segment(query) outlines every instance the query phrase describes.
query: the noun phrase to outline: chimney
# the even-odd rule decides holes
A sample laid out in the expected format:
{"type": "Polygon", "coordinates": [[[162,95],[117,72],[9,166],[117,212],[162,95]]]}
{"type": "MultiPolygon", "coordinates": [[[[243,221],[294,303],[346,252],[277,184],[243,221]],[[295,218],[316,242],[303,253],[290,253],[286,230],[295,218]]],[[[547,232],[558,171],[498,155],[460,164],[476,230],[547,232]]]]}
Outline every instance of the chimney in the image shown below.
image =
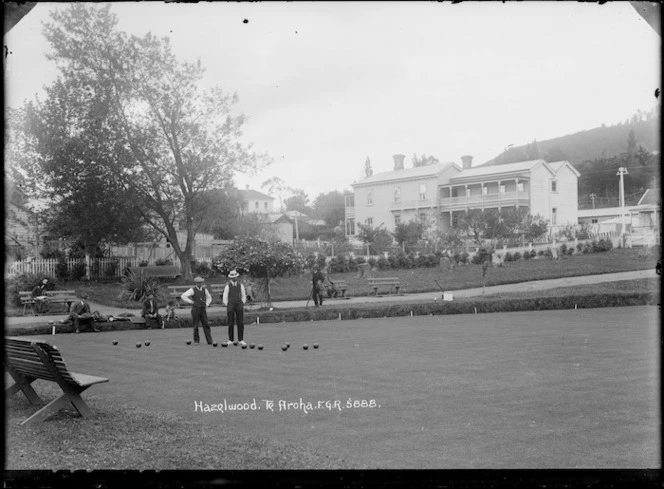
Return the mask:
{"type": "Polygon", "coordinates": [[[469,169],[471,168],[473,156],[469,155],[463,155],[465,156],[461,156],[462,164],[462,169],[469,169]]]}
{"type": "Polygon", "coordinates": [[[250,185],[245,185],[246,190],[249,190],[250,189],[250,185]]]}
{"type": "Polygon", "coordinates": [[[394,169],[395,171],[404,169],[404,163],[405,155],[401,154],[395,154],[394,156],[393,154],[394,162],[394,169]]]}

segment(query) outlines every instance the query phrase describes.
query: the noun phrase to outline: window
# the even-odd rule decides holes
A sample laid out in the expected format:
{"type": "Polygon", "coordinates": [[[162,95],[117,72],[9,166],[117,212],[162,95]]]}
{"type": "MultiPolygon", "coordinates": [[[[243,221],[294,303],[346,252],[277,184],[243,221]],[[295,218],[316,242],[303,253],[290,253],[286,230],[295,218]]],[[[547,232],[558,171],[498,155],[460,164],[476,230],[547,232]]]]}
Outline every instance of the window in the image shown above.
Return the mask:
{"type": "Polygon", "coordinates": [[[471,195],[471,190],[470,188],[466,188],[466,197],[470,197],[471,195]]]}
{"type": "Polygon", "coordinates": [[[264,210],[268,210],[268,203],[266,202],[264,202],[264,210]]]}
{"type": "Polygon", "coordinates": [[[557,223],[557,208],[552,208],[551,220],[551,224],[554,225],[558,224],[557,223]]]}
{"type": "Polygon", "coordinates": [[[426,213],[420,213],[419,216],[420,221],[423,222],[426,220],[426,213]]]}
{"type": "Polygon", "coordinates": [[[501,194],[505,194],[506,192],[506,186],[504,185],[500,185],[500,192],[501,194]]]}
{"type": "Polygon", "coordinates": [[[367,194],[367,205],[373,205],[373,192],[371,189],[367,194]]]}
{"type": "Polygon", "coordinates": [[[557,180],[551,180],[551,192],[556,193],[557,191],[557,180]]]}
{"type": "Polygon", "coordinates": [[[354,195],[347,195],[349,196],[345,196],[345,206],[348,207],[354,207],[354,195]]]}
{"type": "Polygon", "coordinates": [[[258,210],[259,208],[259,203],[257,200],[255,203],[255,209],[258,210]]]}
{"type": "Polygon", "coordinates": [[[517,185],[517,188],[519,192],[523,192],[525,187],[523,182],[519,182],[517,185]]]}
{"type": "Polygon", "coordinates": [[[395,214],[394,217],[394,222],[395,226],[398,226],[401,222],[401,218],[400,214],[395,214]]]}
{"type": "Polygon", "coordinates": [[[351,218],[346,220],[346,234],[349,235],[355,235],[355,220],[351,218]]]}
{"type": "Polygon", "coordinates": [[[486,186],[482,186],[482,191],[483,195],[487,195],[488,193],[488,187],[486,186]]]}
{"type": "Polygon", "coordinates": [[[401,187],[398,186],[394,187],[394,202],[397,203],[401,202],[400,189],[400,188],[401,187]]]}
{"type": "Polygon", "coordinates": [[[370,217],[366,219],[366,224],[368,227],[372,227],[373,225],[373,219],[374,218],[370,217]]]}
{"type": "Polygon", "coordinates": [[[426,185],[427,184],[424,183],[420,184],[419,192],[420,196],[420,200],[426,200],[427,196],[427,190],[426,185]]]}

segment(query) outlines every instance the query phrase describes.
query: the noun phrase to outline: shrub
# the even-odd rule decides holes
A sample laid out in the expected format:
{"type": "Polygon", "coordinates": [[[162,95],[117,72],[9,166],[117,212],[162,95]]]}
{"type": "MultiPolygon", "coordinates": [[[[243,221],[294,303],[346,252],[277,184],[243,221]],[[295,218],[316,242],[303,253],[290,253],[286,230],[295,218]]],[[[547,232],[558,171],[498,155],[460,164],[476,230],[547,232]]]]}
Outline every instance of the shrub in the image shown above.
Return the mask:
{"type": "Polygon", "coordinates": [[[552,248],[547,248],[544,252],[544,256],[548,258],[552,258],[553,257],[553,253],[551,249],[552,248]]]}
{"type": "Polygon", "coordinates": [[[374,257],[370,257],[367,261],[367,262],[372,269],[376,266],[376,259],[374,257]]]}
{"type": "Polygon", "coordinates": [[[566,255],[567,251],[567,245],[564,243],[560,246],[559,251],[559,252],[561,256],[566,255]]]}
{"type": "Polygon", "coordinates": [[[523,255],[524,260],[528,260],[532,258],[533,256],[531,252],[532,251],[525,251],[524,250],[523,255]]]}
{"type": "Polygon", "coordinates": [[[505,254],[504,261],[507,262],[511,262],[514,260],[513,256],[511,252],[506,252],[505,254]]]}
{"type": "Polygon", "coordinates": [[[582,243],[578,243],[576,247],[577,252],[582,252],[583,248],[584,248],[584,244],[582,243]]]}
{"type": "Polygon", "coordinates": [[[216,275],[215,270],[213,270],[208,262],[204,261],[200,261],[192,260],[191,263],[191,270],[194,275],[198,275],[202,277],[212,277],[216,275]]]}
{"type": "Polygon", "coordinates": [[[78,281],[82,279],[82,278],[86,276],[86,266],[85,262],[78,262],[73,265],[69,271],[69,279],[72,281],[78,281]]]}
{"type": "Polygon", "coordinates": [[[471,260],[472,263],[477,265],[481,264],[485,261],[490,261],[493,253],[493,249],[484,247],[480,247],[475,254],[471,260]]]}
{"type": "Polygon", "coordinates": [[[568,256],[572,256],[575,252],[575,250],[573,246],[567,249],[567,254],[568,256]]]}
{"type": "Polygon", "coordinates": [[[380,257],[377,261],[376,263],[379,270],[385,270],[389,269],[389,261],[384,257],[380,257]]]}
{"type": "Polygon", "coordinates": [[[138,266],[141,267],[146,267],[150,264],[149,263],[147,260],[143,260],[139,262],[138,266]]]}
{"type": "Polygon", "coordinates": [[[62,281],[66,281],[69,277],[69,272],[67,263],[63,257],[59,259],[55,267],[55,271],[56,279],[62,281]]]}
{"type": "Polygon", "coordinates": [[[608,251],[609,251],[614,248],[611,240],[600,239],[596,244],[593,240],[593,251],[601,252],[608,251]]]}
{"type": "Polygon", "coordinates": [[[470,256],[468,252],[463,252],[461,255],[460,259],[461,263],[466,264],[468,264],[469,260],[469,256],[470,256]]]}
{"type": "Polygon", "coordinates": [[[544,250],[540,250],[537,252],[537,256],[541,256],[540,257],[544,256],[544,250]]]}
{"type": "Polygon", "coordinates": [[[121,280],[121,285],[123,290],[119,296],[118,299],[125,301],[144,301],[147,297],[148,293],[153,293],[157,295],[159,288],[159,281],[157,278],[142,274],[139,274],[133,271],[129,271],[121,280]]]}
{"type": "Polygon", "coordinates": [[[173,263],[171,259],[169,258],[160,258],[155,261],[155,265],[159,266],[166,265],[172,265],[173,263]]]}
{"type": "Polygon", "coordinates": [[[521,253],[518,251],[514,253],[512,257],[513,259],[513,261],[519,261],[517,260],[521,259],[521,253]]]}

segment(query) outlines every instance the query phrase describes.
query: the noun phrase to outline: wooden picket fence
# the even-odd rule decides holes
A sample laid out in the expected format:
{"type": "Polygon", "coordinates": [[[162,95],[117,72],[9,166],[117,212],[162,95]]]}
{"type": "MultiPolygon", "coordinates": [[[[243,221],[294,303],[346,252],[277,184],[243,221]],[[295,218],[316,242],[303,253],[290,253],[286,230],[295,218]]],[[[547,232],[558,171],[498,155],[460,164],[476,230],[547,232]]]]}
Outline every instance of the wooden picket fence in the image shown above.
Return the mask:
{"type": "MultiPolygon", "coordinates": [[[[29,273],[41,275],[54,279],[74,281],[83,279],[100,281],[111,280],[119,280],[123,275],[124,270],[128,267],[138,267],[141,259],[133,257],[112,257],[114,258],[84,259],[68,259],[61,261],[54,259],[38,259],[18,261],[7,264],[6,275],[9,279],[24,273],[29,273]]],[[[179,267],[179,261],[175,259],[175,265],[179,267]]]]}

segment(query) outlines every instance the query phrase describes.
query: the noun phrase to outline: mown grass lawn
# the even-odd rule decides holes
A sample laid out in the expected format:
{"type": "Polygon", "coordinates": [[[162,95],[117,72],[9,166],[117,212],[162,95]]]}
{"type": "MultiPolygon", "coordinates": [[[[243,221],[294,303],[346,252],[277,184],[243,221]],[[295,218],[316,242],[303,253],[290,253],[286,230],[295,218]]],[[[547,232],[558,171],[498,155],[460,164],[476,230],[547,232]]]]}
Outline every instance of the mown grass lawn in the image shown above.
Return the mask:
{"type": "MultiPolygon", "coordinates": [[[[485,468],[654,468],[660,465],[659,354],[657,307],[628,307],[622,308],[375,319],[255,325],[247,328],[246,339],[265,344],[265,351],[186,346],[189,330],[119,331],[99,334],[44,336],[58,345],[72,370],[110,377],[109,383],[94,387],[84,394],[98,417],[87,421],[64,413],[31,428],[16,425],[34,411],[19,394],[8,401],[6,469],[133,469],[360,468],[378,469],[485,468]],[[249,402],[255,398],[261,411],[197,412],[194,403],[249,402]],[[343,409],[279,409],[279,400],[317,402],[323,400],[339,402],[343,409]],[[376,400],[374,406],[346,407],[349,400],[376,400]],[[134,344],[150,335],[151,347],[136,349],[134,344]],[[319,350],[302,350],[302,342],[320,342],[319,350]],[[292,348],[284,353],[279,347],[286,340],[292,348]],[[274,400],[274,410],[268,410],[263,400],[274,400]]],[[[49,400],[56,396],[52,386],[37,384],[37,391],[49,400]]],[[[215,327],[212,335],[223,335],[224,329],[215,327]]]]}
{"type": "MultiPolygon", "coordinates": [[[[556,260],[548,258],[533,259],[507,263],[502,267],[492,267],[487,271],[486,286],[556,278],[647,269],[653,269],[659,252],[659,247],[649,248],[616,249],[606,252],[573,255],[556,260]]],[[[447,291],[478,287],[483,285],[482,268],[477,265],[457,265],[453,270],[446,267],[386,270],[373,271],[375,277],[398,277],[402,285],[401,292],[408,293],[439,291],[434,279],[447,291]]],[[[308,299],[310,292],[310,275],[297,276],[276,278],[271,286],[272,301],[308,299]]],[[[121,290],[119,284],[79,284],[76,289],[85,287],[93,301],[108,305],[127,307],[126,303],[118,302],[117,297],[121,290]]],[[[348,294],[354,296],[370,295],[371,291],[365,278],[360,278],[356,272],[331,275],[332,280],[345,280],[348,285],[348,294]]],[[[208,283],[226,283],[226,279],[222,277],[208,279],[208,283]]]]}

